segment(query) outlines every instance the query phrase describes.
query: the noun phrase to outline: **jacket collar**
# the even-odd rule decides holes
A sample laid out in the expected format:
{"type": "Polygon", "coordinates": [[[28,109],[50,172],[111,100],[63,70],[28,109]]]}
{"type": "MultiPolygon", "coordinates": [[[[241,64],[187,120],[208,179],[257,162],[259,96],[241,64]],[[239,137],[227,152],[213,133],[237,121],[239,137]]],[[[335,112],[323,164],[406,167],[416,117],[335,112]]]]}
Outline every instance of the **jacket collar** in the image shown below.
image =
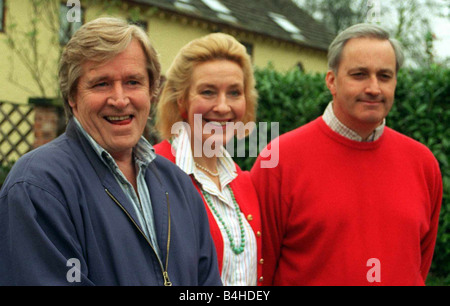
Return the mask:
{"type": "MultiPolygon", "coordinates": [[[[109,170],[107,166],[100,158],[86,138],[77,127],[73,119],[70,119],[67,126],[66,131],[66,135],[71,139],[79,143],[82,149],[90,163],[94,169],[104,188],[108,190],[123,206],[134,220],[137,221],[138,219],[133,207],[121,189],[110,170],[109,170]]],[[[136,222],[138,224],[140,223],[136,222]]]]}
{"type": "MultiPolygon", "coordinates": [[[[86,156],[96,173],[103,186],[113,195],[126,211],[129,216],[134,220],[135,224],[139,226],[137,215],[133,207],[105,163],[101,161],[99,156],[94,150],[86,138],[82,135],[73,119],[70,119],[66,129],[66,134],[68,138],[78,143],[81,147],[86,156]]],[[[168,227],[168,217],[166,189],[163,186],[161,176],[155,163],[153,162],[149,164],[145,175],[145,179],[149,187],[150,196],[153,207],[154,219],[158,242],[161,249],[161,253],[165,259],[166,254],[168,227]]]]}

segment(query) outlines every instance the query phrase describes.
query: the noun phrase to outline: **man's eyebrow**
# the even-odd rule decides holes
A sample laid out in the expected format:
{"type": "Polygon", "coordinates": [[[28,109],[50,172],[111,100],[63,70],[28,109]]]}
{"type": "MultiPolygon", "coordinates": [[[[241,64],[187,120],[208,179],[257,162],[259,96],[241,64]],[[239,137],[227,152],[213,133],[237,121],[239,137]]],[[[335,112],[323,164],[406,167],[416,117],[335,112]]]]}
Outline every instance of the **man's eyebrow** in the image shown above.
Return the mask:
{"type": "Polygon", "coordinates": [[[94,85],[97,83],[98,83],[102,81],[108,80],[110,78],[106,75],[102,75],[102,76],[93,77],[92,79],[88,79],[87,83],[89,86],[94,85]]]}
{"type": "MultiPolygon", "coordinates": [[[[110,79],[112,78],[108,75],[101,75],[92,78],[87,81],[88,85],[92,86],[99,82],[105,81],[110,79]]],[[[125,80],[131,80],[129,79],[141,81],[145,79],[146,76],[145,75],[140,73],[135,73],[137,74],[130,74],[125,76],[124,79],[125,80]]]]}
{"type": "MultiPolygon", "coordinates": [[[[357,66],[359,67],[354,67],[348,70],[349,73],[359,71],[368,71],[370,70],[366,67],[362,66],[357,66]]],[[[394,70],[393,70],[389,68],[384,68],[377,70],[377,73],[386,73],[395,74],[394,70]]]]}
{"type": "Polygon", "coordinates": [[[146,75],[145,74],[137,73],[135,74],[131,74],[126,76],[125,79],[129,79],[138,80],[140,81],[145,79],[146,77],[146,75]]]}
{"type": "Polygon", "coordinates": [[[364,66],[356,66],[351,68],[350,67],[349,71],[358,70],[368,70],[368,68],[364,66]]]}
{"type": "Polygon", "coordinates": [[[347,73],[349,73],[349,74],[354,72],[363,71],[368,71],[368,68],[366,67],[360,66],[356,66],[358,67],[353,67],[349,69],[348,69],[347,73]]]}
{"type": "Polygon", "coordinates": [[[380,73],[386,73],[394,75],[396,73],[391,69],[387,68],[385,69],[381,69],[377,72],[380,73]]]}

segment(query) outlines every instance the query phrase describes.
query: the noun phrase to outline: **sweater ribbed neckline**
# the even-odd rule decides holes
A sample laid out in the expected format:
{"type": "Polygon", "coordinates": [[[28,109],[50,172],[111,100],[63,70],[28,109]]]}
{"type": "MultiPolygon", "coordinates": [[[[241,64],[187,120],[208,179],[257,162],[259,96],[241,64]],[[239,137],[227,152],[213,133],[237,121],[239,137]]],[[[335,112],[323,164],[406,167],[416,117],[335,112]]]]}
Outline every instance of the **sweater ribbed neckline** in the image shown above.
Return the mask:
{"type": "Polygon", "coordinates": [[[349,139],[337,133],[330,128],[325,122],[321,116],[316,120],[318,126],[323,133],[334,141],[339,143],[342,145],[349,147],[353,149],[362,150],[374,150],[379,147],[386,137],[386,132],[388,132],[388,128],[386,126],[384,132],[379,139],[369,142],[361,142],[349,139]]]}

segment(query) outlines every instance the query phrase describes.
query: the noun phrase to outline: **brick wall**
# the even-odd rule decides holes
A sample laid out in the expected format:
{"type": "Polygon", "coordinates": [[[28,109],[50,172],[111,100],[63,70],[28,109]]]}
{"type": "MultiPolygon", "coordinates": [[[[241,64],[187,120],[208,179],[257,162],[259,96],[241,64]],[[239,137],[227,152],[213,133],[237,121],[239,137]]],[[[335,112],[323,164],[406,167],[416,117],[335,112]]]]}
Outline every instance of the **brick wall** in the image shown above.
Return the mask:
{"type": "Polygon", "coordinates": [[[58,129],[59,121],[58,113],[55,107],[39,106],[35,106],[35,115],[34,130],[35,138],[33,146],[35,148],[47,143],[56,138],[58,129]]]}
{"type": "Polygon", "coordinates": [[[35,140],[34,138],[33,148],[36,148],[40,146],[49,142],[57,137],[64,132],[65,128],[65,117],[63,108],[61,104],[53,103],[56,101],[53,99],[39,98],[30,98],[28,103],[34,105],[35,118],[34,123],[34,132],[35,140]]]}

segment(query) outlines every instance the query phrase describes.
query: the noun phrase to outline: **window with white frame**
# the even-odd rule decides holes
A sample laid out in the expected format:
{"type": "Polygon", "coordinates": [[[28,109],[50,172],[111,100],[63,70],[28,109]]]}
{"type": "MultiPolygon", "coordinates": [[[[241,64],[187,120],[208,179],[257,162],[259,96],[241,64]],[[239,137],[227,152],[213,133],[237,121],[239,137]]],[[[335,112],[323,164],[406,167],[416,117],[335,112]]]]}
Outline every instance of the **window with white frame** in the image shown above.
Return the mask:
{"type": "Polygon", "coordinates": [[[247,42],[243,41],[240,41],[240,43],[244,46],[245,46],[247,52],[251,57],[252,59],[253,57],[253,51],[254,47],[252,43],[247,42]]]}

